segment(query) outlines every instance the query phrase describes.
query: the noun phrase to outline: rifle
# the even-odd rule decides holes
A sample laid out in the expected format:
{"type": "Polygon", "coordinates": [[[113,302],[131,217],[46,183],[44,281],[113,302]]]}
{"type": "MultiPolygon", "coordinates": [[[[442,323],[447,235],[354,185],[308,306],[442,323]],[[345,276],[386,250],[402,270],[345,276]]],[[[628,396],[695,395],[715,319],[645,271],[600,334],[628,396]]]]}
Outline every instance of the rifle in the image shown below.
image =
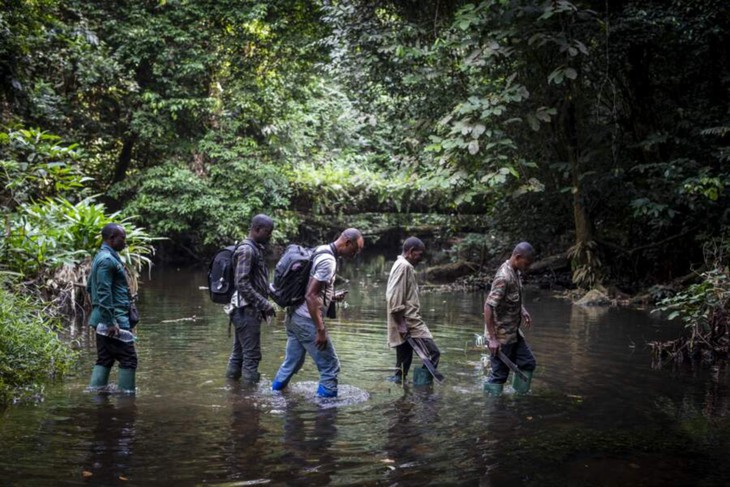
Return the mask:
{"type": "Polygon", "coordinates": [[[422,361],[424,365],[427,369],[438,382],[441,383],[444,381],[444,376],[436,368],[431,361],[429,355],[421,347],[410,335],[407,333],[405,337],[407,341],[416,352],[416,353],[422,361]]]}

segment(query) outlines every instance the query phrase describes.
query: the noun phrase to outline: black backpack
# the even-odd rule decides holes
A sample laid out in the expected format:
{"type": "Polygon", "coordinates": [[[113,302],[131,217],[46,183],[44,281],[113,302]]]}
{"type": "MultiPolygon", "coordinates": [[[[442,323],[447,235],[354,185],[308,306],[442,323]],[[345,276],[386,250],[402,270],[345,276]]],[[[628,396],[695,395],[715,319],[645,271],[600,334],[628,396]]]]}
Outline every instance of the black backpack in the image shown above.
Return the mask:
{"type": "Polygon", "coordinates": [[[221,304],[229,304],[235,289],[235,283],[236,251],[242,245],[248,245],[253,247],[246,239],[240,244],[227,246],[219,250],[214,256],[209,265],[208,278],[208,285],[211,302],[221,304]]]}
{"type": "Polygon", "coordinates": [[[335,253],[330,249],[318,252],[313,248],[309,248],[294,244],[289,244],[284,253],[277,263],[274,272],[274,278],[270,286],[269,293],[273,300],[282,307],[296,306],[304,302],[306,290],[314,257],[324,252],[335,253]]]}

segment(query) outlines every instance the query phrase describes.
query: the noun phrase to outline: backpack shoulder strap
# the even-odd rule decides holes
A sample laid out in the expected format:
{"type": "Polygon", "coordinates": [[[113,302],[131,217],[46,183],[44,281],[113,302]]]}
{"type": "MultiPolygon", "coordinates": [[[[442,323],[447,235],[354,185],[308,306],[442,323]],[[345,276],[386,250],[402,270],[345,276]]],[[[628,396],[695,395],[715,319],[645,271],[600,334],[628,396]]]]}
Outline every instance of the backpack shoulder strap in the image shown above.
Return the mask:
{"type": "Polygon", "coordinates": [[[328,244],[327,248],[319,250],[317,248],[312,254],[312,259],[316,258],[315,257],[324,253],[329,253],[335,257],[336,257],[335,247],[333,243],[329,243],[331,244],[328,244]]]}
{"type": "Polygon", "coordinates": [[[310,271],[310,276],[314,269],[314,260],[320,255],[325,254],[329,254],[333,256],[335,260],[335,274],[337,271],[337,266],[338,266],[336,250],[334,243],[330,243],[326,248],[319,250],[316,249],[312,254],[310,260],[312,267],[310,271]]]}

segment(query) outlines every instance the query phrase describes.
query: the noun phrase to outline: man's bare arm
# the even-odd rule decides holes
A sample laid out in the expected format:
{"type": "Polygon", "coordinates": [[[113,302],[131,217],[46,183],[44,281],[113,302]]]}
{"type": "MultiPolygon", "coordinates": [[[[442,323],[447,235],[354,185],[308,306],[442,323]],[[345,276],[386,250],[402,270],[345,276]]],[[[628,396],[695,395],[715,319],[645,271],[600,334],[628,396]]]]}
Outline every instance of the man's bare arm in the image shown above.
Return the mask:
{"type": "Polygon", "coordinates": [[[323,302],[322,291],[323,283],[315,279],[310,277],[305,295],[305,299],[309,313],[315,325],[317,335],[315,343],[317,347],[321,350],[325,348],[328,338],[327,332],[322,315],[323,302]]]}

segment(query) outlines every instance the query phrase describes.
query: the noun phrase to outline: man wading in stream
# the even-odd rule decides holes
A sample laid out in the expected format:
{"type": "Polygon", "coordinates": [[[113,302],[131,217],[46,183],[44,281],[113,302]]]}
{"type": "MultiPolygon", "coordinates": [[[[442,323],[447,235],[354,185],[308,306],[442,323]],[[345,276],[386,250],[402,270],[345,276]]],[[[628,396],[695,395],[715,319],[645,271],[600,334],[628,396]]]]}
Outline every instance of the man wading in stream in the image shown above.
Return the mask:
{"type": "Polygon", "coordinates": [[[115,361],[119,361],[118,385],[119,389],[126,392],[135,392],[135,377],[138,359],[133,341],[129,342],[120,340],[120,330],[131,330],[134,325],[130,325],[130,310],[132,298],[125,268],[118,253],[126,247],[126,232],[120,224],[111,223],[102,227],[101,234],[103,242],[93,261],[87,284],[87,291],[92,301],[92,309],[89,319],[89,325],[97,330],[96,337],[97,359],[93,369],[89,387],[97,389],[107,386],[110,372],[115,361]],[[100,327],[106,327],[106,333],[101,333],[100,327]]]}
{"type": "MultiPolygon", "coordinates": [[[[414,351],[407,339],[409,335],[429,355],[432,363],[437,366],[439,361],[440,353],[427,326],[420,316],[420,303],[416,278],[414,267],[421,262],[425,249],[424,243],[416,237],[410,237],[403,243],[402,254],[398,256],[391,270],[388,281],[386,293],[388,328],[388,346],[396,348],[396,373],[389,380],[398,383],[404,381],[411,365],[414,351]]],[[[414,369],[413,385],[425,385],[433,382],[433,378],[430,372],[424,366],[414,369]]]]}
{"type": "Polygon", "coordinates": [[[494,395],[501,394],[510,369],[497,355],[499,349],[526,375],[527,380],[523,380],[515,374],[513,377],[513,387],[517,393],[526,393],[529,389],[533,373],[536,367],[536,360],[525,340],[520,328],[522,324],[528,329],[531,325],[531,318],[523,305],[523,293],[520,273],[526,271],[534,261],[534,249],[528,242],[521,242],[514,249],[509,260],[505,261],[495,275],[490,292],[486,299],[484,307],[485,336],[490,354],[491,370],[487,381],[484,385],[484,390],[494,395]]]}
{"type": "Polygon", "coordinates": [[[291,379],[302,367],[307,353],[311,356],[317,367],[320,377],[317,393],[319,397],[336,397],[338,392],[338,374],[340,370],[340,363],[325,326],[324,318],[325,312],[332,301],[344,299],[344,292],[335,294],[334,287],[337,260],[339,256],[351,258],[358,254],[364,246],[364,240],[359,230],[349,227],[332,243],[317,247],[311,268],[305,294],[305,302],[297,307],[288,308],[286,321],[287,339],[285,358],[272,383],[272,389],[276,391],[286,388],[291,379]]]}
{"type": "Polygon", "coordinates": [[[268,300],[268,269],[264,258],[265,244],[269,242],[274,228],[274,221],[266,215],[260,214],[252,217],[248,237],[239,245],[234,254],[235,270],[235,291],[232,297],[230,317],[235,329],[232,352],[229,358],[226,377],[232,379],[242,378],[246,383],[257,383],[260,378],[258,367],[261,360],[260,335],[261,321],[275,315],[274,307],[268,300]]]}

